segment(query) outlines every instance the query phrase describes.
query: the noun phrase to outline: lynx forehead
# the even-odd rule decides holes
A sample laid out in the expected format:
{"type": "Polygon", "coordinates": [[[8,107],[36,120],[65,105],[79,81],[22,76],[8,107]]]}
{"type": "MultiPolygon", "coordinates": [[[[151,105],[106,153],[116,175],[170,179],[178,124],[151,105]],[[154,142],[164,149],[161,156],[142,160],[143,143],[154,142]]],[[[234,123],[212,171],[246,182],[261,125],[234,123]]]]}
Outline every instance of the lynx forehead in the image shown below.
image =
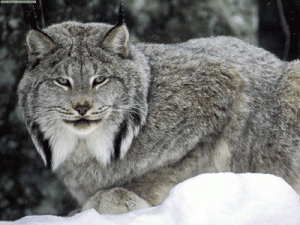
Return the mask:
{"type": "Polygon", "coordinates": [[[249,172],[270,173],[282,177],[300,193],[300,143],[298,99],[300,88],[294,84],[300,76],[300,61],[283,62],[267,51],[245,43],[235,38],[223,37],[199,39],[172,45],[139,43],[135,44],[130,43],[128,30],[123,21],[122,10],[120,10],[121,17],[115,26],[99,23],[90,23],[86,24],[69,22],[53,25],[43,30],[30,30],[27,36],[29,66],[20,83],[18,91],[19,99],[29,132],[36,147],[43,160],[62,181],[77,201],[81,211],[93,207],[101,213],[120,213],[160,204],[167,196],[171,188],[179,182],[201,173],[214,172],[249,172]]]}

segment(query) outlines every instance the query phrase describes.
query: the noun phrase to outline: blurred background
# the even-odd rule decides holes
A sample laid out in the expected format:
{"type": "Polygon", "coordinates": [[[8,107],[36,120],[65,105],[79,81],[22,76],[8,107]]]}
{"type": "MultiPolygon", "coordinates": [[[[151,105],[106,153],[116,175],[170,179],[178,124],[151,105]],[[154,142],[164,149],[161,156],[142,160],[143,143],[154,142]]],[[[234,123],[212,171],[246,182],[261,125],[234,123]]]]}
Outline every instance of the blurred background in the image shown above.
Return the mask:
{"type": "MultiPolygon", "coordinates": [[[[279,0],[123,0],[125,8],[125,21],[130,31],[131,42],[177,43],[193,38],[206,37],[222,35],[236,36],[247,42],[269,50],[280,58],[289,61],[299,58],[300,0],[282,0],[282,8],[279,0]]],[[[50,214],[65,215],[77,205],[64,188],[45,166],[34,148],[24,124],[17,102],[16,90],[20,79],[27,65],[27,59],[25,41],[25,36],[30,28],[27,12],[30,7],[24,4],[0,4],[0,220],[15,220],[27,215],[50,214]]],[[[48,26],[52,24],[70,20],[82,22],[103,22],[115,24],[120,0],[50,0],[37,0],[39,10],[37,11],[38,23],[40,27],[48,26]]]]}

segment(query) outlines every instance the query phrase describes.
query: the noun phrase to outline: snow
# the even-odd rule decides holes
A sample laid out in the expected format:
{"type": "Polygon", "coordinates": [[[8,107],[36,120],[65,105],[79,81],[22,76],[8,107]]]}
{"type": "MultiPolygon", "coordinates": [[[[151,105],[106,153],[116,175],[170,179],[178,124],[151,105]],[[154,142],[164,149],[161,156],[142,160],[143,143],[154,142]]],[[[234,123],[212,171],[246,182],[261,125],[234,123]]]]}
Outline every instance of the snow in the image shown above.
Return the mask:
{"type": "Polygon", "coordinates": [[[92,209],[79,213],[71,217],[60,217],[48,215],[42,216],[28,216],[14,222],[2,221],[0,225],[54,225],[79,225],[83,224],[92,225],[148,225],[152,224],[159,225],[182,225],[197,224],[206,225],[211,224],[234,225],[251,225],[257,224],[266,225],[271,224],[284,225],[293,225],[300,224],[300,204],[299,197],[295,191],[282,179],[272,175],[264,174],[250,174],[216,173],[214,174],[203,174],[179,184],[172,189],[169,196],[161,205],[150,208],[117,215],[101,215],[92,209]]]}

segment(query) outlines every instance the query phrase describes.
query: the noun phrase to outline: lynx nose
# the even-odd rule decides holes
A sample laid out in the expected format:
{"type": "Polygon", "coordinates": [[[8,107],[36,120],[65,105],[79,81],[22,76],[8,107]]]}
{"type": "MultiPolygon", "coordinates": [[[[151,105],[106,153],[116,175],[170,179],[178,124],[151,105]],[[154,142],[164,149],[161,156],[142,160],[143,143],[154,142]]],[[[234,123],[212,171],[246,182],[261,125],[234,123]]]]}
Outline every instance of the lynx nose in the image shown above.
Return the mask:
{"type": "Polygon", "coordinates": [[[82,116],[86,114],[89,109],[91,108],[91,105],[86,101],[82,104],[78,102],[74,109],[81,115],[82,115],[82,116]]]}

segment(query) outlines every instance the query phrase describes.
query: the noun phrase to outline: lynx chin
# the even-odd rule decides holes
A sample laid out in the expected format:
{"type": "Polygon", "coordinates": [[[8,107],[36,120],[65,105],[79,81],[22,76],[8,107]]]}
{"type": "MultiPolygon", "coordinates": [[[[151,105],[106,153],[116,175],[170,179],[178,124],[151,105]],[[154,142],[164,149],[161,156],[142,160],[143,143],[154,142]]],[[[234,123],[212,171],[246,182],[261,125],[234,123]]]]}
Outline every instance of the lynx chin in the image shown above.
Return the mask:
{"type": "Polygon", "coordinates": [[[45,163],[59,178],[77,201],[82,210],[94,208],[100,213],[121,213],[137,209],[158,205],[167,197],[170,189],[176,184],[201,173],[220,172],[237,172],[269,173],[284,178],[300,195],[300,61],[283,62],[267,51],[230,37],[220,37],[196,39],[183,43],[167,45],[142,43],[134,44],[130,43],[129,32],[125,24],[119,21],[115,26],[102,23],[90,23],[66,22],[50,26],[42,30],[29,30],[26,39],[28,50],[29,65],[19,85],[19,100],[26,122],[27,127],[38,152],[45,163]]]}

